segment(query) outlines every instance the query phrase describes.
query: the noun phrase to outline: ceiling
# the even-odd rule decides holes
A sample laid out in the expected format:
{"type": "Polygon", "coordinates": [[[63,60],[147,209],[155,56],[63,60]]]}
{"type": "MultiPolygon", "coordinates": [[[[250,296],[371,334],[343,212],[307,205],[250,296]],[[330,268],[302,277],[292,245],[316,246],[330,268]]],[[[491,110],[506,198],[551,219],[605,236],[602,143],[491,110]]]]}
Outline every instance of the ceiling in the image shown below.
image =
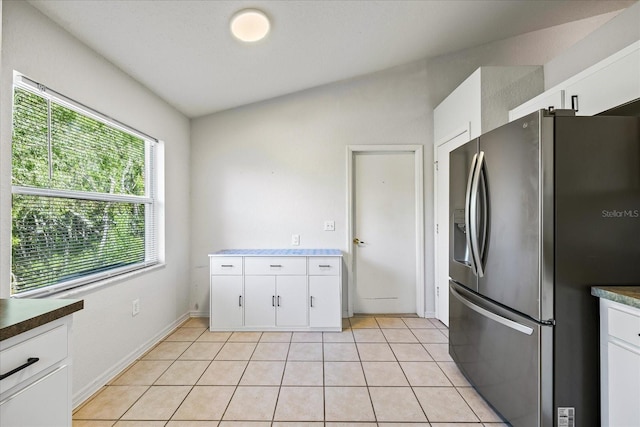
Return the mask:
{"type": "Polygon", "coordinates": [[[636,1],[521,0],[411,1],[290,1],[260,0],[246,1],[136,0],[29,0],[31,4],[58,24],[186,115],[192,118],[414,61],[476,46],[493,41],[625,8],[636,1]],[[236,11],[249,7],[261,9],[272,19],[272,30],[266,39],[254,44],[243,44],[229,34],[229,20],[236,11]]]}

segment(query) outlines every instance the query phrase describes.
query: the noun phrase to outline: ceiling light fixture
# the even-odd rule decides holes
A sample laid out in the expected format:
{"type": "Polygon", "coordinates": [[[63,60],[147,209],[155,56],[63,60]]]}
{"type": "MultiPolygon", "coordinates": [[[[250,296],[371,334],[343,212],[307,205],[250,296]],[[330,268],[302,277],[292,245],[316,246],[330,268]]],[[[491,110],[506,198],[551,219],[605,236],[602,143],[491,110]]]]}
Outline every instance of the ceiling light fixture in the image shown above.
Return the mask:
{"type": "Polygon", "coordinates": [[[267,16],[262,11],[255,9],[243,9],[234,14],[231,20],[230,27],[232,34],[238,39],[245,42],[256,42],[264,38],[268,33],[270,29],[270,22],[267,16]]]}

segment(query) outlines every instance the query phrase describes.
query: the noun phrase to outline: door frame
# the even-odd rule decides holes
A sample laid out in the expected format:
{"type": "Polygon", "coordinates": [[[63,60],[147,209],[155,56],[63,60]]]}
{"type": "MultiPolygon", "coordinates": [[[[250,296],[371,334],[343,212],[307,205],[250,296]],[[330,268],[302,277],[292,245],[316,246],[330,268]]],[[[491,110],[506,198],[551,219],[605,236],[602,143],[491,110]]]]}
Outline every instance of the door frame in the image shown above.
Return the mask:
{"type": "MultiPolygon", "coordinates": [[[[438,283],[440,268],[446,261],[446,269],[448,272],[449,254],[449,248],[448,244],[445,252],[439,245],[439,240],[438,236],[440,232],[449,233],[449,229],[444,230],[439,230],[438,215],[438,211],[439,207],[438,203],[439,199],[438,184],[438,164],[439,160],[438,151],[439,148],[466,133],[469,138],[471,138],[471,122],[467,122],[467,124],[456,129],[443,137],[434,143],[434,166],[433,170],[434,196],[433,210],[434,218],[433,228],[434,242],[434,283],[433,294],[435,305],[435,318],[442,320],[443,314],[440,310],[440,299],[445,297],[448,301],[448,293],[441,297],[438,293],[438,283]]],[[[449,153],[459,147],[467,142],[462,142],[449,148],[449,153]]]]}
{"type": "Polygon", "coordinates": [[[353,264],[355,260],[353,254],[354,210],[354,186],[355,182],[354,169],[354,156],[359,153],[411,153],[414,157],[414,175],[415,183],[414,188],[415,198],[415,223],[416,239],[415,243],[416,253],[416,314],[421,317],[425,317],[425,249],[424,226],[424,188],[423,145],[348,145],[346,149],[347,169],[347,231],[346,236],[347,260],[346,264],[348,272],[347,276],[348,290],[348,317],[353,316],[353,290],[355,281],[353,264]]]}

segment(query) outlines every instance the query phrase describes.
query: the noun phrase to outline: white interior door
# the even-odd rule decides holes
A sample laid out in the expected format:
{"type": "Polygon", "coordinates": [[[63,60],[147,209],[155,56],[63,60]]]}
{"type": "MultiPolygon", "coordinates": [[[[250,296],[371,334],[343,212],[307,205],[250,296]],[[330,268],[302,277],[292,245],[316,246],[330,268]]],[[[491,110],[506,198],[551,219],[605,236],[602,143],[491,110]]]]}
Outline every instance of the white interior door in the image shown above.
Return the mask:
{"type": "Polygon", "coordinates": [[[354,237],[362,243],[354,244],[354,312],[359,313],[416,313],[416,253],[415,152],[363,152],[354,154],[354,192],[353,225],[354,237]]]}
{"type": "Polygon", "coordinates": [[[444,141],[437,145],[436,154],[435,182],[436,198],[436,234],[435,267],[436,317],[448,326],[449,322],[449,295],[448,291],[449,275],[449,153],[469,141],[469,132],[466,130],[454,137],[444,141]]]}

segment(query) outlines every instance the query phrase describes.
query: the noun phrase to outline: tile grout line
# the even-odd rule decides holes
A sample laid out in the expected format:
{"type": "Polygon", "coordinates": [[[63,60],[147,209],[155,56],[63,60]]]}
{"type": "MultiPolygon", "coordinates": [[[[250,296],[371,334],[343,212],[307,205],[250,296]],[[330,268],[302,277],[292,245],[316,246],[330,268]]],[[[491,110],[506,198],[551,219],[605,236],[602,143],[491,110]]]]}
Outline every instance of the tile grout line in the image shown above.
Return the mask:
{"type": "Polygon", "coordinates": [[[285,375],[288,362],[288,358],[291,347],[291,341],[293,338],[293,333],[292,331],[290,340],[288,343],[287,353],[285,357],[285,361],[278,388],[278,391],[271,418],[271,426],[275,421],[275,415],[278,405],[283,384],[284,376],[285,375]]]}

